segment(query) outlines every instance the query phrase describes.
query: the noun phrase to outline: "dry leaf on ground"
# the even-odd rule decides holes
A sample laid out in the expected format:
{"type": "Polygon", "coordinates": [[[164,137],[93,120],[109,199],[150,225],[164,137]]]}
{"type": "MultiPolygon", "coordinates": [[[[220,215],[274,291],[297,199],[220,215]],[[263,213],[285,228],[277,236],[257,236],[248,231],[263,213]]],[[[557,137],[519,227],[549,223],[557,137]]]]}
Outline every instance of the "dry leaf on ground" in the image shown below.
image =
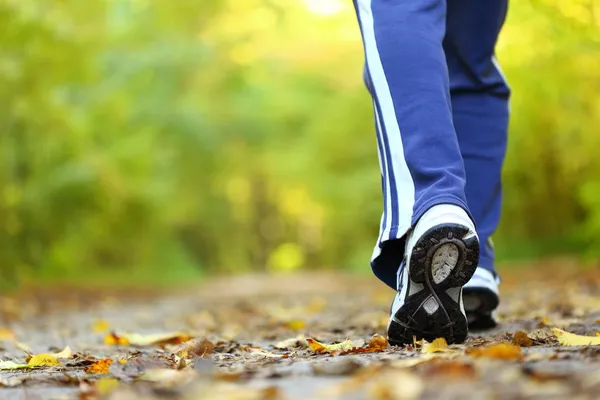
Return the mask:
{"type": "Polygon", "coordinates": [[[102,359],[90,365],[84,369],[85,372],[91,374],[108,374],[109,372],[109,368],[113,361],[112,359],[102,359]]]}
{"type": "Polygon", "coordinates": [[[59,361],[51,354],[40,354],[32,356],[27,362],[27,366],[31,367],[52,366],[56,366],[61,365],[59,361]]]}
{"type": "Polygon", "coordinates": [[[174,352],[178,357],[187,358],[193,355],[201,357],[206,357],[213,353],[215,349],[215,345],[207,339],[193,339],[179,345],[174,352]]]}
{"type": "Polygon", "coordinates": [[[523,347],[531,347],[533,344],[533,340],[528,336],[526,332],[520,330],[520,331],[515,332],[512,339],[512,344],[523,347]]]}
{"type": "Polygon", "coordinates": [[[512,344],[504,343],[498,343],[490,346],[475,348],[470,348],[466,350],[466,354],[470,355],[474,357],[482,357],[506,360],[518,360],[522,359],[523,355],[520,347],[512,344]]]}
{"type": "Polygon", "coordinates": [[[429,343],[423,340],[422,343],[421,352],[429,354],[434,353],[439,353],[452,352],[444,338],[436,338],[433,342],[429,343]]]}
{"type": "Polygon", "coordinates": [[[306,340],[310,349],[316,353],[329,353],[346,351],[351,350],[354,346],[351,340],[347,340],[341,343],[333,344],[324,344],[317,341],[311,338],[307,338],[306,340]]]}
{"type": "Polygon", "coordinates": [[[316,353],[327,353],[339,355],[370,353],[379,352],[385,350],[388,346],[388,342],[386,338],[380,335],[374,334],[368,343],[359,347],[355,347],[355,345],[352,341],[348,340],[341,343],[333,344],[324,344],[310,338],[306,338],[309,348],[316,353]]]}
{"type": "Polygon", "coordinates": [[[104,342],[105,344],[116,345],[126,345],[141,346],[141,347],[154,345],[159,346],[169,344],[180,344],[191,339],[190,335],[180,332],[165,333],[153,334],[144,334],[128,333],[118,334],[113,332],[105,337],[104,342]]]}
{"type": "Polygon", "coordinates": [[[72,351],[69,346],[66,346],[61,352],[55,353],[51,355],[58,359],[64,359],[71,358],[73,355],[72,351]]]}
{"type": "Polygon", "coordinates": [[[578,335],[564,331],[560,329],[556,328],[552,328],[552,331],[558,340],[561,345],[566,346],[588,346],[592,345],[596,346],[600,346],[600,336],[593,337],[578,335]]]}
{"type": "Polygon", "coordinates": [[[30,367],[26,364],[22,364],[16,363],[12,361],[6,360],[8,361],[0,361],[0,370],[8,370],[19,369],[28,368],[30,367]]]}

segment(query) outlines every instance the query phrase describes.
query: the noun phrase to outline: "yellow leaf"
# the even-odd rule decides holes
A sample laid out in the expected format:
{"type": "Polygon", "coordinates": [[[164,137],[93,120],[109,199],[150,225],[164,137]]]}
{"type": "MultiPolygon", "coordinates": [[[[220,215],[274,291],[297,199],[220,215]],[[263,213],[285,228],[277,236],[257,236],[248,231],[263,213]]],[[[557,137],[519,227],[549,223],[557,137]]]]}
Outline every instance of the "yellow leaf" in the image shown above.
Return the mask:
{"type": "Polygon", "coordinates": [[[567,332],[557,328],[552,328],[552,332],[557,338],[560,344],[564,346],[590,346],[588,345],[600,346],[600,337],[591,337],[578,335],[567,332]]]}
{"type": "Polygon", "coordinates": [[[58,359],[63,358],[71,358],[72,356],[72,352],[69,346],[66,346],[61,352],[52,354],[52,356],[53,356],[58,359]]]}
{"type": "Polygon", "coordinates": [[[108,331],[110,329],[109,325],[107,321],[103,319],[97,319],[92,325],[92,330],[97,333],[100,333],[108,331]]]}
{"type": "Polygon", "coordinates": [[[446,341],[444,338],[438,338],[433,341],[434,342],[429,343],[425,342],[424,343],[421,349],[422,354],[423,353],[434,353],[451,352],[446,341]]]}
{"type": "Polygon", "coordinates": [[[499,343],[497,344],[480,348],[471,348],[466,350],[466,354],[476,357],[482,357],[499,359],[508,360],[515,360],[522,359],[523,355],[522,356],[521,348],[512,344],[504,343],[499,343]]]}
{"type": "Polygon", "coordinates": [[[109,372],[109,368],[113,361],[114,360],[108,359],[102,359],[90,365],[84,369],[85,372],[91,374],[108,374],[109,372]]]}
{"type": "Polygon", "coordinates": [[[59,361],[51,354],[40,354],[32,356],[27,362],[27,366],[31,367],[52,366],[56,366],[61,365],[59,361]]]}
{"type": "Polygon", "coordinates": [[[126,364],[127,362],[128,361],[124,359],[121,359],[117,361],[122,365],[126,364]]]}
{"type": "Polygon", "coordinates": [[[0,341],[8,341],[15,340],[15,336],[14,332],[8,329],[4,328],[0,328],[0,341]]]}
{"type": "Polygon", "coordinates": [[[104,344],[117,345],[125,345],[129,344],[135,346],[151,346],[153,345],[160,346],[168,344],[180,344],[191,339],[190,335],[180,332],[152,334],[143,334],[129,333],[117,334],[113,332],[105,337],[104,344]]]}
{"type": "Polygon", "coordinates": [[[317,341],[311,338],[307,338],[306,340],[310,349],[316,353],[331,353],[337,351],[349,351],[354,347],[353,343],[349,340],[336,344],[324,344],[317,341]]]}

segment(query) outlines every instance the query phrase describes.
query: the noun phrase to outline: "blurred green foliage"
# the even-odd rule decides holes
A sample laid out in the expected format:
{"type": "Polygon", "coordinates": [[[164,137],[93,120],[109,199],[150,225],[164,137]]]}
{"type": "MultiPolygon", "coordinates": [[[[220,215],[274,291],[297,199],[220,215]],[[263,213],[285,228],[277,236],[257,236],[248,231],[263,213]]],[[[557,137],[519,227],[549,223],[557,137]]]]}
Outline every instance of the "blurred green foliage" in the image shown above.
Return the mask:
{"type": "MultiPolygon", "coordinates": [[[[226,0],[0,0],[0,269],[6,281],[34,276],[85,276],[96,271],[170,275],[183,271],[246,271],[254,269],[294,269],[302,266],[367,268],[378,226],[381,204],[379,177],[370,101],[360,78],[363,59],[358,28],[350,5],[342,1],[226,0]]],[[[513,3],[497,52],[513,90],[511,137],[506,167],[504,219],[495,241],[502,257],[525,253],[523,247],[539,248],[541,253],[566,250],[596,256],[600,247],[600,134],[600,3],[594,0],[526,0],[513,3]],[[551,246],[533,246],[546,240],[551,246]]]]}

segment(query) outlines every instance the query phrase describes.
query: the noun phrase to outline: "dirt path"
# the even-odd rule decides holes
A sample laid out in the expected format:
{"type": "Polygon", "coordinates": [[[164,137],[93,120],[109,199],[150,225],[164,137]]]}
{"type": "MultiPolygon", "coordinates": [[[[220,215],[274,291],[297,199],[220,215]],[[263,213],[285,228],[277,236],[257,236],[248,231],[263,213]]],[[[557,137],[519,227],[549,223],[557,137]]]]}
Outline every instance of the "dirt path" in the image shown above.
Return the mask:
{"type": "Polygon", "coordinates": [[[559,328],[580,335],[595,336],[600,330],[600,274],[596,271],[574,277],[560,269],[543,279],[531,270],[520,280],[512,271],[503,284],[502,325],[491,332],[473,332],[466,345],[446,347],[424,343],[402,348],[385,346],[375,334],[384,335],[388,307],[393,293],[371,278],[318,273],[283,277],[252,276],[213,280],[195,288],[164,295],[114,295],[80,294],[26,295],[17,299],[2,298],[0,305],[0,360],[26,365],[27,355],[54,354],[68,346],[72,353],[54,356],[35,368],[0,370],[0,399],[143,399],[158,398],[181,399],[313,399],[520,398],[600,398],[600,346],[561,346],[552,328],[559,328]],[[306,337],[328,344],[352,340],[340,349],[319,354],[307,347],[306,337]],[[162,337],[148,337],[153,333],[170,334],[162,337]]]}

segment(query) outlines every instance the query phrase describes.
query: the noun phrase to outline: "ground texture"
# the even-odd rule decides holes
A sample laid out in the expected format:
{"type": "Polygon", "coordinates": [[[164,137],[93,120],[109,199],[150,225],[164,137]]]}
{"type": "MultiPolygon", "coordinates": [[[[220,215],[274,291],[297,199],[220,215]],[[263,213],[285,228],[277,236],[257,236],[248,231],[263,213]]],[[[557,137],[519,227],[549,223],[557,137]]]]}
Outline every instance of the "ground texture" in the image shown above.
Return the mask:
{"type": "Polygon", "coordinates": [[[90,291],[66,289],[25,291],[20,296],[0,298],[0,398],[17,399],[346,399],[505,399],[600,398],[600,287],[600,271],[575,272],[567,263],[521,271],[507,270],[502,286],[501,325],[490,332],[472,332],[466,344],[459,346],[420,342],[404,347],[388,346],[384,338],[392,292],[372,278],[317,272],[291,276],[254,276],[213,279],[193,288],[188,287],[167,293],[90,291]],[[564,335],[563,330],[579,336],[564,335]]]}

